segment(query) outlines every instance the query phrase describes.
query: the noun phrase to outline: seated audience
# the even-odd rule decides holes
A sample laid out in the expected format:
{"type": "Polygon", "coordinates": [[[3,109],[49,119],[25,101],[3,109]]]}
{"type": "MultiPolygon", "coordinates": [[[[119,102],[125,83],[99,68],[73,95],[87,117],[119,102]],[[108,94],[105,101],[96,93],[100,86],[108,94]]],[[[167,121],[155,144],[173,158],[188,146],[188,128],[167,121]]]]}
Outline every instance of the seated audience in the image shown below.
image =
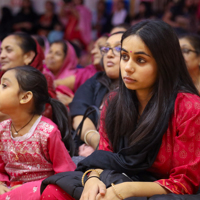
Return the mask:
{"type": "MultiPolygon", "coordinates": [[[[43,51],[40,46],[32,37],[27,34],[21,33],[13,33],[5,38],[2,42],[0,50],[1,76],[7,69],[22,65],[29,65],[43,72],[43,65],[44,55],[43,51]]],[[[52,77],[48,74],[44,73],[48,83],[48,88],[49,94],[52,98],[56,98],[56,94],[55,89],[53,85],[53,81],[52,77]]],[[[45,111],[43,114],[47,117],[51,117],[51,107],[47,103],[45,111]]]]}
{"type": "Polygon", "coordinates": [[[198,1],[188,0],[180,0],[169,10],[167,10],[164,14],[162,18],[163,20],[164,21],[170,25],[175,28],[175,29],[178,34],[188,32],[195,32],[197,31],[198,23],[197,12],[198,4],[197,6],[198,1]]]}
{"type": "Polygon", "coordinates": [[[36,32],[36,26],[38,18],[38,16],[35,12],[32,7],[31,2],[30,0],[23,0],[22,2],[22,6],[20,11],[14,16],[13,23],[13,30],[16,31],[20,31],[25,32],[31,34],[35,34],[36,32]]]}
{"type": "Polygon", "coordinates": [[[27,199],[40,200],[40,187],[42,180],[54,174],[66,171],[72,171],[76,168],[70,156],[73,156],[73,143],[70,130],[70,122],[67,111],[64,105],[57,100],[53,99],[49,96],[47,84],[45,76],[38,70],[29,66],[22,66],[13,68],[7,70],[1,78],[1,86],[0,91],[1,95],[0,102],[0,111],[5,114],[9,115],[10,119],[4,121],[0,123],[0,199],[18,200],[27,199]],[[53,114],[53,121],[43,116],[42,115],[46,103],[48,103],[52,106],[53,114]]]}
{"type": "Polygon", "coordinates": [[[13,15],[11,9],[7,7],[2,7],[1,10],[0,28],[0,40],[4,39],[4,37],[5,37],[12,32],[12,31],[13,15]]]}
{"type": "Polygon", "coordinates": [[[37,31],[38,35],[47,36],[49,32],[53,30],[55,27],[55,25],[59,23],[57,15],[55,13],[55,7],[54,2],[50,1],[46,1],[45,4],[45,13],[40,16],[38,20],[37,31]]]}
{"type": "Polygon", "coordinates": [[[64,79],[61,79],[55,80],[55,86],[64,85],[68,87],[75,93],[80,86],[88,79],[92,77],[96,72],[104,70],[102,64],[102,56],[100,50],[100,48],[104,46],[106,41],[108,37],[109,36],[105,35],[101,37],[95,42],[93,49],[91,50],[92,60],[92,64],[81,69],[78,69],[75,74],[64,79]]]}
{"type": "Polygon", "coordinates": [[[200,182],[200,160],[199,153],[200,145],[199,141],[200,127],[199,119],[200,115],[200,98],[197,90],[190,77],[182,54],[177,36],[172,27],[162,21],[143,21],[128,29],[122,36],[122,44],[120,64],[120,69],[119,88],[108,97],[101,113],[101,119],[99,131],[100,135],[99,149],[83,160],[79,162],[76,172],[66,172],[62,174],[51,176],[43,181],[42,188],[51,183],[44,191],[41,198],[55,199],[60,195],[59,199],[78,199],[82,200],[95,199],[125,199],[131,197],[137,197],[137,199],[164,199],[171,196],[180,199],[184,198],[185,194],[195,194],[199,188],[200,182]],[[115,173],[113,179],[105,176],[107,170],[113,170],[115,173]],[[122,176],[127,178],[125,182],[114,177],[122,176]],[[58,191],[58,184],[62,188],[58,191]],[[154,195],[163,195],[154,197],[154,195]]]}

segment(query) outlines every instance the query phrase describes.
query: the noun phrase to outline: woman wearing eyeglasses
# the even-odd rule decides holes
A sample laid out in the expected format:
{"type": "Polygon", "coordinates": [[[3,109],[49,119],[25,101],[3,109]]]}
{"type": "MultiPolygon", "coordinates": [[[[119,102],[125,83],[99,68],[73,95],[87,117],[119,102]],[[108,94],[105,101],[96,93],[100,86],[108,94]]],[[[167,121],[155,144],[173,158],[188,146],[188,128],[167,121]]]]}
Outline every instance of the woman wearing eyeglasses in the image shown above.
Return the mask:
{"type": "Polygon", "coordinates": [[[200,37],[197,35],[191,34],[187,34],[189,35],[186,35],[179,37],[179,41],[182,51],[186,64],[188,71],[192,79],[194,84],[199,92],[200,94],[200,37]]]}
{"type": "MultiPolygon", "coordinates": [[[[124,32],[118,32],[111,35],[107,40],[105,47],[101,47],[101,52],[103,56],[103,61],[105,72],[100,72],[96,73],[93,77],[86,81],[76,92],[73,101],[69,104],[71,116],[73,120],[73,128],[76,130],[81,121],[83,117],[84,113],[89,106],[94,105],[99,108],[101,108],[103,100],[106,95],[109,91],[114,89],[118,86],[119,70],[120,55],[121,45],[121,37],[124,32]]],[[[94,149],[96,149],[98,145],[100,136],[97,130],[98,128],[95,122],[97,121],[96,116],[90,115],[85,121],[82,129],[81,138],[86,144],[94,149]]],[[[80,153],[79,155],[86,156],[90,154],[92,149],[87,153],[82,149],[84,153],[80,153]]],[[[86,146],[82,146],[83,149],[86,146]]]]}

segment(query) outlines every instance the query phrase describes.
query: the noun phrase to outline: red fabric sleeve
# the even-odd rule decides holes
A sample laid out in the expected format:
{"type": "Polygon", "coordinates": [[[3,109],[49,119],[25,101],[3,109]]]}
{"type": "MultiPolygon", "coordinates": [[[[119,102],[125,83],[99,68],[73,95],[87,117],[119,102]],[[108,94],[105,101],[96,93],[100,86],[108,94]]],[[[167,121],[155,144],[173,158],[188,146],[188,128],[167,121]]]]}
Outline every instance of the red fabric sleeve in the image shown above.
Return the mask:
{"type": "MultiPolygon", "coordinates": [[[[170,133],[170,124],[167,132],[163,138],[163,143],[159,152],[160,156],[160,160],[166,159],[169,164],[170,168],[169,173],[169,178],[156,181],[159,184],[174,193],[179,194],[192,194],[196,193],[199,187],[200,183],[200,120],[200,98],[195,95],[187,94],[179,94],[175,104],[174,116],[172,120],[173,128],[171,128],[172,131],[170,133]],[[170,157],[167,155],[169,153],[170,157]]],[[[160,167],[161,171],[162,169],[161,165],[160,167]]]]}

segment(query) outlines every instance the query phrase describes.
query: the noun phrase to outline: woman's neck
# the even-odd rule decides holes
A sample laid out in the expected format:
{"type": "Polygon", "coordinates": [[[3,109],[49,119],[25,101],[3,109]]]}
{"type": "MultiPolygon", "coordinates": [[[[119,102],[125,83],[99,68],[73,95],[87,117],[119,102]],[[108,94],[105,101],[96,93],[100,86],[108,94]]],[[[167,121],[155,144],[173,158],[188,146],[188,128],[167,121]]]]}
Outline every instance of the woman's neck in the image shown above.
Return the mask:
{"type": "Polygon", "coordinates": [[[152,96],[152,94],[148,92],[149,93],[144,92],[140,92],[136,91],[136,94],[139,102],[139,106],[138,111],[139,109],[139,113],[140,117],[143,112],[145,108],[152,96]]]}
{"type": "Polygon", "coordinates": [[[110,88],[112,90],[116,89],[119,85],[119,79],[111,79],[111,83],[110,88]]]}

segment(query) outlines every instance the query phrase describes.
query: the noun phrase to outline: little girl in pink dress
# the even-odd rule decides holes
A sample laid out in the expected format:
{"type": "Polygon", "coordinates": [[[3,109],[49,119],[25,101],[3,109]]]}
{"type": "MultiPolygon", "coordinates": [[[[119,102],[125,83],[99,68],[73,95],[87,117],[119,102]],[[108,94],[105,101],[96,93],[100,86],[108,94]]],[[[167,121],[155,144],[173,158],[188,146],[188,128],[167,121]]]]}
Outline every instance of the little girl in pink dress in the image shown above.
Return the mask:
{"type": "Polygon", "coordinates": [[[19,200],[24,199],[38,200],[40,197],[40,186],[42,180],[54,174],[66,171],[72,171],[75,169],[75,165],[71,159],[70,155],[73,156],[73,143],[70,132],[70,124],[65,106],[58,101],[49,97],[46,80],[43,74],[33,67],[27,66],[21,66],[9,70],[1,77],[0,94],[0,111],[10,116],[11,118],[0,123],[0,200],[19,200]],[[52,106],[53,114],[53,122],[49,119],[41,115],[45,107],[46,102],[52,106]]]}

